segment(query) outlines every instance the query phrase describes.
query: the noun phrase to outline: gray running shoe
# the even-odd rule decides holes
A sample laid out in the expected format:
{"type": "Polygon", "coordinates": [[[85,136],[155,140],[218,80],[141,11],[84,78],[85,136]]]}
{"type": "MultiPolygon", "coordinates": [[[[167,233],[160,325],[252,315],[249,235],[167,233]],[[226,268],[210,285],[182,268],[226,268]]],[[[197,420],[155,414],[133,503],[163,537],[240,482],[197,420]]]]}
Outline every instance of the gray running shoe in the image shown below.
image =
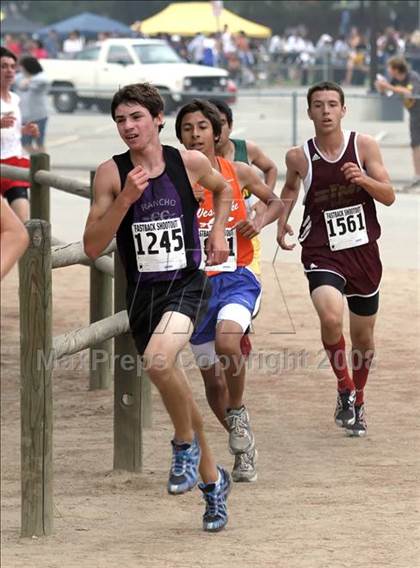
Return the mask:
{"type": "Polygon", "coordinates": [[[255,442],[253,433],[251,429],[248,411],[243,405],[241,409],[232,409],[228,411],[225,419],[227,423],[229,431],[229,447],[230,451],[233,455],[249,452],[254,449],[255,442]]]}
{"type": "Polygon", "coordinates": [[[256,466],[257,458],[258,454],[255,448],[249,452],[235,455],[235,459],[234,466],[232,472],[232,477],[233,481],[238,482],[255,482],[257,479],[257,473],[256,466]]]}

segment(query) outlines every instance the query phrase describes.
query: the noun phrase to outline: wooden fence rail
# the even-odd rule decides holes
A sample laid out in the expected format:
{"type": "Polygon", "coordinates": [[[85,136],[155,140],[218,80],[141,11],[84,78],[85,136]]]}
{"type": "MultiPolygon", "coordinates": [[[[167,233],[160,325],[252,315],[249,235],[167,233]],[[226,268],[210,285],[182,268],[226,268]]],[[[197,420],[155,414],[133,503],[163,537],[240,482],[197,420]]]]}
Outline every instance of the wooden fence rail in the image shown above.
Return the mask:
{"type": "Polygon", "coordinates": [[[31,171],[1,165],[1,175],[14,179],[30,180],[31,186],[31,220],[27,224],[30,237],[30,246],[20,262],[19,272],[21,345],[22,503],[22,536],[39,536],[51,534],[53,525],[52,420],[52,373],[55,360],[90,347],[90,388],[109,388],[114,369],[114,468],[139,472],[142,467],[142,428],[151,426],[151,389],[149,381],[138,365],[138,355],[131,337],[125,303],[125,275],[118,257],[115,239],[94,263],[84,253],[82,241],[68,244],[51,238],[49,186],[86,198],[91,198],[91,188],[74,180],[49,173],[49,155],[39,154],[31,157],[31,171]],[[52,269],[76,264],[90,264],[90,325],[52,338],[52,269]],[[120,361],[128,356],[133,360],[132,368],[128,369],[120,361]],[[98,350],[102,354],[98,362],[98,350]],[[34,218],[35,212],[40,218],[34,218]]]}
{"type": "Polygon", "coordinates": [[[114,239],[111,244],[107,247],[100,257],[93,262],[85,253],[82,241],[71,243],[65,243],[53,246],[52,249],[52,267],[55,268],[70,266],[75,264],[94,265],[97,269],[110,276],[114,276],[114,264],[111,258],[106,255],[115,251],[116,249],[116,242],[114,239]]]}
{"type": "Polygon", "coordinates": [[[56,360],[68,355],[72,355],[90,347],[97,345],[120,334],[125,334],[129,332],[129,324],[126,309],[109,317],[93,323],[86,327],[70,331],[55,337],[53,341],[53,352],[56,360]]]}
{"type": "Polygon", "coordinates": [[[42,169],[35,171],[33,175],[27,169],[1,164],[0,169],[1,177],[5,177],[16,180],[33,181],[42,185],[46,185],[74,195],[89,199],[91,195],[91,189],[89,185],[79,181],[52,173],[48,170],[42,169]]]}

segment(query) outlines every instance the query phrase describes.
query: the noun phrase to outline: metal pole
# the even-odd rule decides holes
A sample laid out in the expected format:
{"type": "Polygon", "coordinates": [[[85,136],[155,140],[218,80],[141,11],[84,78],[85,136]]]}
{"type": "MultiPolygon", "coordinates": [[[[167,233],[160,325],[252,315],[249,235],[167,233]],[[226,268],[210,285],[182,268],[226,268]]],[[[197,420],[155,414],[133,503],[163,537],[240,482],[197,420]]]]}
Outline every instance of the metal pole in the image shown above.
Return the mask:
{"type": "Polygon", "coordinates": [[[292,93],[292,145],[295,146],[298,144],[298,123],[297,125],[298,117],[298,94],[295,90],[292,93]]]}
{"type": "Polygon", "coordinates": [[[369,92],[376,92],[375,85],[376,77],[378,69],[377,47],[378,21],[378,2],[371,2],[370,9],[370,57],[369,80],[369,92]]]}

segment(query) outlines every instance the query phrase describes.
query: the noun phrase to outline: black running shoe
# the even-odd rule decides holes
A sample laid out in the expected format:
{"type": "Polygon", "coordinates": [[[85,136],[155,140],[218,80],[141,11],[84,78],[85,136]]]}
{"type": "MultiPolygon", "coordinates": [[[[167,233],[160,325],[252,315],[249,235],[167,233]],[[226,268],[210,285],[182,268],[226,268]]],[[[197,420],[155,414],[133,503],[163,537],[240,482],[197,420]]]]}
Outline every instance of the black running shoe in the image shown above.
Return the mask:
{"type": "Polygon", "coordinates": [[[338,426],[345,427],[349,426],[354,424],[355,420],[355,400],[356,394],[354,390],[347,390],[342,393],[338,392],[337,397],[337,403],[335,413],[335,421],[338,426]]]}
{"type": "Polygon", "coordinates": [[[364,437],[367,433],[367,425],[365,417],[365,413],[364,404],[355,406],[355,413],[356,417],[353,425],[346,426],[346,435],[354,437],[364,437]]]}

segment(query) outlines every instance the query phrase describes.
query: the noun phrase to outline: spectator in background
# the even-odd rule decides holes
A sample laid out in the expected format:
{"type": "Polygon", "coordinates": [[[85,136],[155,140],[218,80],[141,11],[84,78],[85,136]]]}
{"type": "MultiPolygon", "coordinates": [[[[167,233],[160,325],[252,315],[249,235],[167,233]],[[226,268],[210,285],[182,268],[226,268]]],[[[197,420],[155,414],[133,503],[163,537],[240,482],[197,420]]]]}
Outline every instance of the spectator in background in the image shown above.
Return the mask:
{"type": "Polygon", "coordinates": [[[21,55],[22,51],[22,45],[21,41],[13,35],[11,34],[5,34],[4,39],[3,46],[7,49],[13,53],[18,57],[21,55]]]}
{"type": "Polygon", "coordinates": [[[48,53],[44,46],[43,42],[40,40],[32,40],[29,47],[30,53],[31,56],[37,59],[43,59],[48,58],[48,53]]]}
{"type": "Polygon", "coordinates": [[[222,45],[223,58],[225,63],[226,63],[230,54],[235,53],[236,48],[233,37],[231,33],[227,24],[225,24],[223,30],[221,37],[222,45]]]}
{"type": "MultiPolygon", "coordinates": [[[[17,58],[13,53],[2,46],[0,50],[0,61],[1,79],[0,83],[1,93],[1,113],[0,126],[1,130],[0,159],[1,163],[22,168],[29,168],[29,160],[23,154],[21,139],[23,135],[38,136],[38,126],[33,123],[28,123],[22,126],[21,113],[19,103],[19,96],[10,90],[16,78],[16,68],[17,58]]],[[[28,182],[6,178],[0,178],[0,191],[6,198],[14,211],[23,222],[29,220],[28,182]]]]}
{"type": "Polygon", "coordinates": [[[203,65],[210,66],[212,67],[217,65],[218,56],[217,51],[216,44],[216,40],[213,34],[208,37],[205,37],[203,41],[203,52],[202,59],[200,63],[203,65]]]}
{"type": "Polygon", "coordinates": [[[332,57],[333,73],[333,78],[334,82],[340,84],[344,81],[346,74],[347,65],[350,53],[350,47],[346,40],[345,35],[340,35],[333,45],[332,57]]]}
{"type": "Polygon", "coordinates": [[[328,77],[330,70],[332,60],[333,46],[333,39],[331,35],[327,34],[322,34],[319,39],[315,47],[315,60],[316,70],[314,78],[314,82],[319,82],[324,79],[324,80],[328,77]]]}
{"type": "Polygon", "coordinates": [[[198,64],[202,62],[204,50],[204,42],[205,38],[202,33],[197,33],[195,37],[191,41],[188,46],[188,51],[192,62],[198,64]]]}
{"type": "Polygon", "coordinates": [[[347,65],[347,69],[345,83],[348,85],[364,85],[368,71],[367,50],[367,45],[363,36],[359,35],[357,39],[358,43],[353,42],[353,49],[351,50],[347,65]]]}
{"type": "Polygon", "coordinates": [[[61,51],[61,43],[58,35],[56,31],[52,29],[48,31],[48,35],[44,40],[44,46],[47,52],[49,58],[58,58],[59,54],[61,51]]]}
{"type": "Polygon", "coordinates": [[[405,56],[413,71],[420,73],[420,30],[416,30],[410,35],[406,45],[406,49],[405,56]]]}
{"type": "Polygon", "coordinates": [[[403,97],[403,103],[409,114],[410,142],[414,168],[414,177],[412,181],[406,188],[407,189],[420,186],[420,76],[418,73],[409,70],[409,66],[403,57],[394,57],[388,60],[387,66],[387,70],[390,81],[382,78],[377,80],[375,84],[378,91],[382,93],[390,91],[403,97]],[[411,98],[410,95],[415,95],[419,98],[411,98]]]}
{"type": "Polygon", "coordinates": [[[63,43],[63,52],[68,55],[76,53],[82,50],[84,46],[84,41],[80,34],[81,33],[77,30],[69,33],[68,37],[63,43]]]}
{"type": "Polygon", "coordinates": [[[382,54],[383,62],[386,66],[388,59],[395,56],[400,52],[400,46],[398,41],[398,37],[395,31],[392,27],[387,27],[383,35],[378,39],[378,49],[382,54]]]}
{"type": "Polygon", "coordinates": [[[15,86],[16,91],[20,98],[20,104],[23,122],[34,122],[38,127],[38,136],[28,135],[22,135],[22,145],[27,153],[45,152],[45,137],[48,118],[48,94],[50,86],[50,82],[40,63],[35,57],[29,56],[25,56],[19,61],[21,72],[16,78],[15,86]]]}

